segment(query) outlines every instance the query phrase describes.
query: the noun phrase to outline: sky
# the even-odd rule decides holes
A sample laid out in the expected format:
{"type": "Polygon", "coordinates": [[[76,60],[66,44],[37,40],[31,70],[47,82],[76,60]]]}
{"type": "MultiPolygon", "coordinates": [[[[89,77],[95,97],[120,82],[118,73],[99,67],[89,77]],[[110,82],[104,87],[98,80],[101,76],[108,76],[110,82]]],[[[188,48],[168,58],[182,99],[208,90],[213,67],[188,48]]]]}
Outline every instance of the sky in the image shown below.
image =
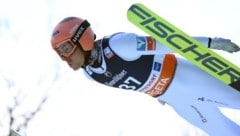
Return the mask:
{"type": "MultiPolygon", "coordinates": [[[[172,135],[176,136],[191,135],[198,135],[205,136],[207,134],[193,126],[177,115],[171,107],[159,104],[157,100],[143,94],[135,92],[110,88],[88,80],[83,74],[83,70],[73,71],[68,68],[67,64],[62,62],[55,52],[51,49],[50,42],[51,31],[56,24],[65,17],[70,16],[78,16],[87,19],[91,24],[98,38],[120,31],[133,32],[141,34],[146,34],[133,25],[127,20],[126,13],[131,4],[139,2],[142,3],[190,35],[195,36],[226,37],[240,45],[239,33],[240,31],[239,7],[240,3],[238,0],[172,0],[124,0],[118,1],[100,0],[102,1],[89,0],[85,1],[81,0],[11,0],[5,1],[1,0],[0,11],[0,90],[2,94],[0,97],[1,103],[7,105],[12,105],[11,96],[16,95],[23,103],[16,113],[16,117],[19,113],[33,110],[39,102],[43,96],[48,95],[49,99],[31,123],[27,131],[27,135],[42,136],[52,136],[56,135],[61,136],[94,136],[98,135],[111,136],[147,136],[172,135]],[[21,94],[16,94],[19,90],[21,94]]],[[[226,109],[222,109],[227,116],[240,124],[240,111],[226,109]]],[[[240,67],[239,53],[228,54],[223,52],[219,53],[240,67]]],[[[0,107],[0,112],[4,110],[4,107],[0,107]]]]}

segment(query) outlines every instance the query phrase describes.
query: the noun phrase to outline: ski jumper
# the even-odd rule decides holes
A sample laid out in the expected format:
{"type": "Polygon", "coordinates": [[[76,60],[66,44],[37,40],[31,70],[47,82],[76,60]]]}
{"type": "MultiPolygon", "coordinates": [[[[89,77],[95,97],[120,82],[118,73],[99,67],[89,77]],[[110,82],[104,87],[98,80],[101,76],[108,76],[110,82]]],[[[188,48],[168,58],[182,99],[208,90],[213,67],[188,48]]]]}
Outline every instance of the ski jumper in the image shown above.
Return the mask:
{"type": "MultiPolygon", "coordinates": [[[[91,65],[87,65],[85,69],[86,75],[93,80],[108,86],[137,91],[145,93],[157,98],[161,102],[163,101],[170,105],[179,115],[194,125],[205,131],[212,136],[226,135],[229,136],[239,136],[240,132],[240,126],[222,114],[218,107],[225,107],[229,108],[240,109],[240,93],[213,77],[182,57],[177,57],[173,54],[174,52],[152,38],[147,36],[141,36],[131,33],[118,33],[113,35],[104,37],[103,39],[98,40],[95,44],[101,48],[100,57],[101,55],[101,65],[98,67],[92,67],[91,65]]],[[[209,47],[210,38],[204,37],[194,37],[206,46],[209,47]]]]}

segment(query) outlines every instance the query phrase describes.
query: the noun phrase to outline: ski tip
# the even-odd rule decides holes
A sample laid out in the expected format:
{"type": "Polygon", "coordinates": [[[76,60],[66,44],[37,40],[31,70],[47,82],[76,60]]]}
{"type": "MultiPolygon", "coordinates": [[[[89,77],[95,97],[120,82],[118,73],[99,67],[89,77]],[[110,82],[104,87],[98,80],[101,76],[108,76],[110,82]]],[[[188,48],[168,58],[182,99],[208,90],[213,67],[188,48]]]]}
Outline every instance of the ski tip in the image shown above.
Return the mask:
{"type": "Polygon", "coordinates": [[[133,4],[128,8],[127,13],[127,18],[130,22],[134,22],[135,18],[134,20],[135,16],[134,18],[133,13],[138,14],[137,11],[138,13],[137,9],[138,11],[142,5],[141,3],[135,3],[133,4]]]}

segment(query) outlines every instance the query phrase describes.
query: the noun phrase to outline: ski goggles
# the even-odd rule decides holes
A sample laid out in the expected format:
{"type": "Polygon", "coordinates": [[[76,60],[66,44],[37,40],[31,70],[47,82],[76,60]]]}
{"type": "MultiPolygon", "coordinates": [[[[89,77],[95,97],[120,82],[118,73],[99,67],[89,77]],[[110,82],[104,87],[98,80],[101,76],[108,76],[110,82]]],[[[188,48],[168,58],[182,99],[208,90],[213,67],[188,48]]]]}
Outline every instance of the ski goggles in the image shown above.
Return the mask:
{"type": "Polygon", "coordinates": [[[76,44],[75,46],[71,41],[65,41],[59,44],[59,45],[55,47],[56,52],[62,57],[67,58],[71,56],[76,50],[77,48],[76,44]]]}

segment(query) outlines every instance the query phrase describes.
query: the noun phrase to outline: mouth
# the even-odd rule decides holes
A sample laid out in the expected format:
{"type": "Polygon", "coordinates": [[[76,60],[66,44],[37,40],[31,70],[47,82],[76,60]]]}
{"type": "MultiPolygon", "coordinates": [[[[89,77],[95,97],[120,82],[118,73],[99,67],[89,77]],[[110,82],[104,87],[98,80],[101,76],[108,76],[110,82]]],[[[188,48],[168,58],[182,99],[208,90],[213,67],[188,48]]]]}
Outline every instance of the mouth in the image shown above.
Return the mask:
{"type": "Polygon", "coordinates": [[[68,60],[67,63],[69,66],[70,67],[72,68],[72,65],[68,60]]]}

